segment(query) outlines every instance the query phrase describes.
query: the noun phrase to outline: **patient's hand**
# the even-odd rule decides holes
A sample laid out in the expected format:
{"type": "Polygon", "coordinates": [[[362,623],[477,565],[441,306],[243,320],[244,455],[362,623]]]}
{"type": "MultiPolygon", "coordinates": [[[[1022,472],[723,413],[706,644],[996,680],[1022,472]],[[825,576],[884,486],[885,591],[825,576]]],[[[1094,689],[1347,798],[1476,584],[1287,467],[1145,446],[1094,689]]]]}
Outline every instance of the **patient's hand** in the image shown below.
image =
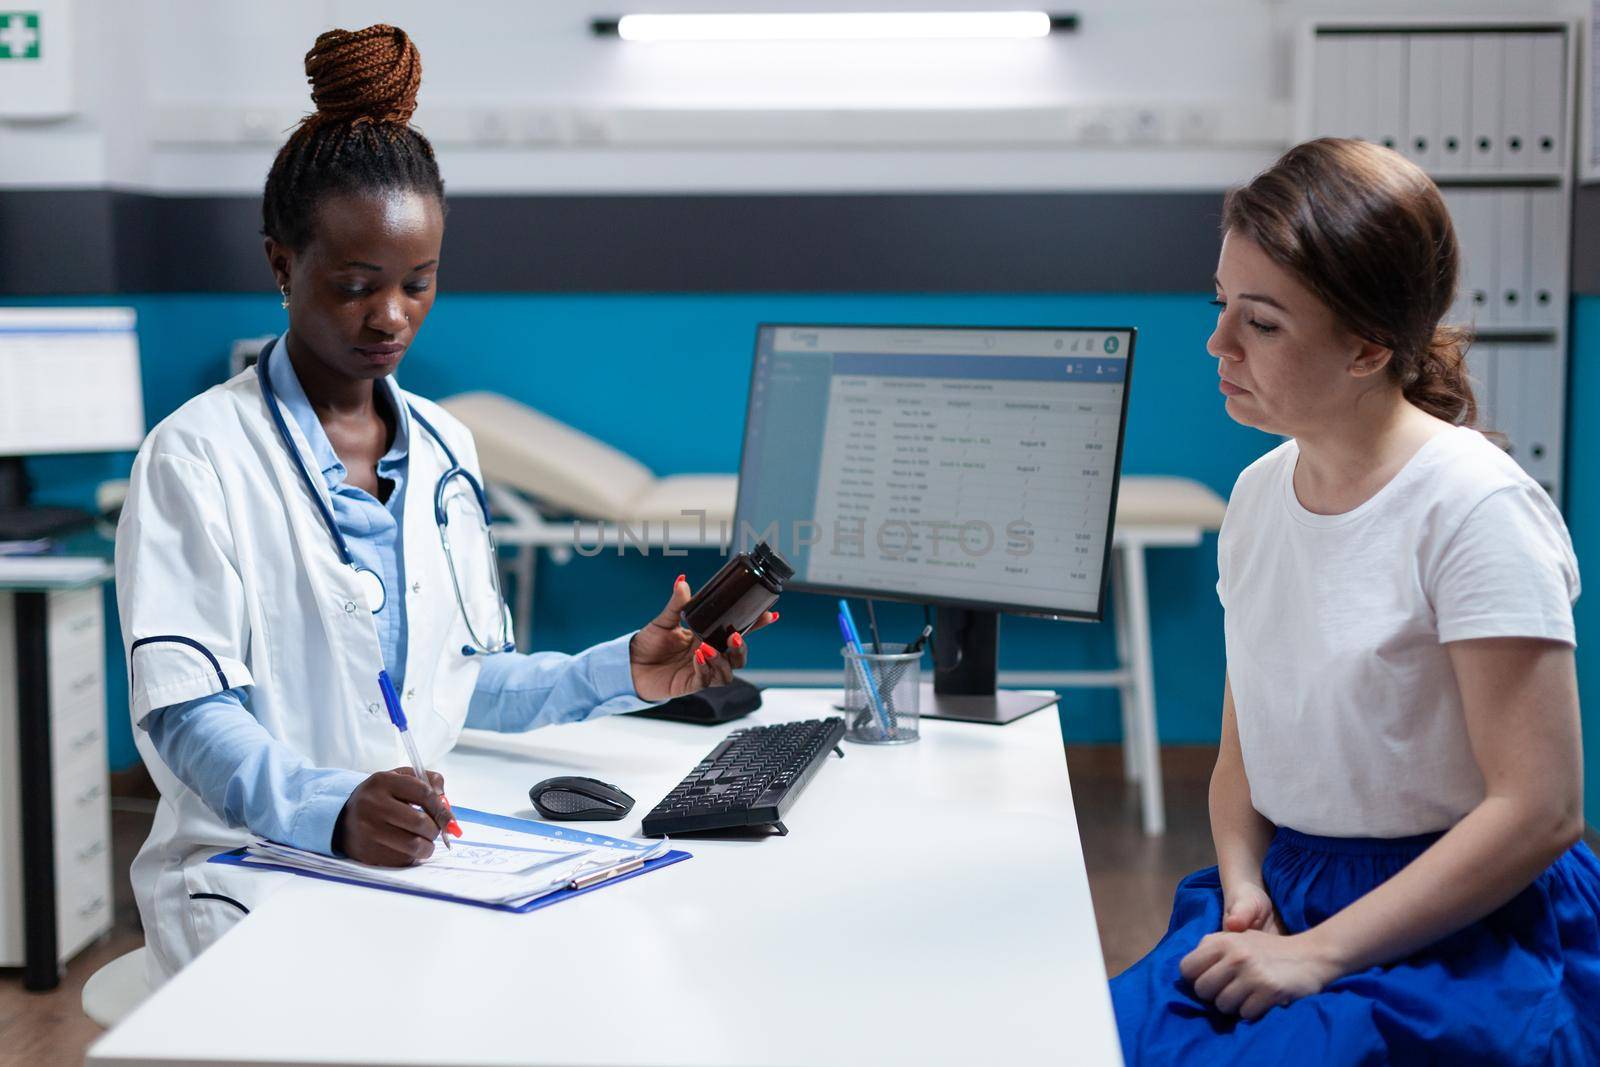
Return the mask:
{"type": "MultiPolygon", "coordinates": [[[[661,701],[696,691],[704,687],[728,684],[733,670],[745,666],[748,648],[740,635],[734,633],[726,654],[720,655],[680,625],[681,611],[691,598],[690,586],[681,574],[674,583],[672,595],[664,608],[651,622],[636,633],[630,644],[631,671],[635,690],[640,698],[649,701],[661,701]]],[[[777,612],[766,612],[751,629],[757,629],[777,619],[777,612]]]]}
{"type": "Polygon", "coordinates": [[[1265,888],[1257,885],[1245,885],[1224,892],[1224,912],[1222,930],[1229,932],[1241,932],[1252,929],[1281,935],[1287,932],[1265,888]]]}

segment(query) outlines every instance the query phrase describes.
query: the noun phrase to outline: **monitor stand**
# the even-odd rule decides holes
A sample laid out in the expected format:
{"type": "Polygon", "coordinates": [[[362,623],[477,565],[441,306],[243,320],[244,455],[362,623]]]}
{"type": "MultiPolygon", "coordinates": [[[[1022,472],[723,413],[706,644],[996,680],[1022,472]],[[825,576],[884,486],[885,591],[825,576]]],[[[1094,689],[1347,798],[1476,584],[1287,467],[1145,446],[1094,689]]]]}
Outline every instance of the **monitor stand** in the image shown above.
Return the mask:
{"type": "Polygon", "coordinates": [[[924,717],[1003,725],[1058,702],[1054,694],[997,690],[998,613],[940,606],[936,610],[934,637],[934,683],[922,687],[920,713],[924,717]]]}
{"type": "Polygon", "coordinates": [[[0,457],[0,542],[33,540],[52,537],[93,521],[93,515],[76,508],[32,506],[27,503],[27,481],[22,459],[18,457],[0,457]]]}

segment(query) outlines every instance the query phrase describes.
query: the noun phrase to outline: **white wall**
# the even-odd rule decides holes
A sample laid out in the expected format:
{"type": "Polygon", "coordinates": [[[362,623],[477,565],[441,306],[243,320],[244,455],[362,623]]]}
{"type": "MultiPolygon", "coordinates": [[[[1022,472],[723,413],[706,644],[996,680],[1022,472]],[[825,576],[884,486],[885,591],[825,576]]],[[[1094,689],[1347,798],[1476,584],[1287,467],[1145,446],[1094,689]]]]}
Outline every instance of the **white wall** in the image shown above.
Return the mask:
{"type": "MultiPolygon", "coordinates": [[[[589,34],[590,18],[651,10],[1013,8],[1016,0],[698,0],[691,4],[661,0],[483,0],[445,4],[403,0],[279,0],[271,5],[193,0],[46,0],[73,8],[79,114],[54,122],[0,122],[0,186],[113,186],[172,192],[256,192],[286,128],[311,107],[301,60],[318,31],[388,20],[409,30],[423,54],[424,80],[416,123],[438,143],[447,181],[454,192],[533,191],[1214,188],[1233,183],[1271,160],[1290,138],[1293,47],[1300,22],[1310,14],[1362,14],[1350,4],[1293,0],[1086,0],[1046,5],[1081,15],[1080,31],[1024,42],[839,43],[634,45],[589,34]]],[[[1582,14],[1582,1],[1392,0],[1369,5],[1368,14],[1541,16],[1582,14]]]]}

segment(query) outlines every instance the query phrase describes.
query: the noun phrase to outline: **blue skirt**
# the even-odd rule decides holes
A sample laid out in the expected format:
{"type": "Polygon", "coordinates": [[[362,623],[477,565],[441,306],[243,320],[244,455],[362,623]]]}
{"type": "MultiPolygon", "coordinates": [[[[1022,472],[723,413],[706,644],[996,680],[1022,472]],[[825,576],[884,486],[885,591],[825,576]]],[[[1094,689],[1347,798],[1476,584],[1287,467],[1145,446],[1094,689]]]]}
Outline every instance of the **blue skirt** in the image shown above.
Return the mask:
{"type": "MultiPolygon", "coordinates": [[[[1582,843],[1569,850],[1514,899],[1487,917],[1401,961],[1339,978],[1320,993],[1269,1011],[1254,1023],[1220,1013],[1194,996],[1178,965],[1204,936],[1221,928],[1222,896],[1217,867],[1199,870],[1179,883],[1168,932],[1149,954],[1110,983],[1127,1067],[1173,1064],[1292,1064],[1296,1067],[1376,1065],[1600,1065],[1600,860],[1582,843]]],[[[1264,884],[1291,934],[1316,925],[1387,880],[1427,848],[1439,835],[1390,840],[1326,839],[1279,828],[1263,861],[1264,884]]]]}

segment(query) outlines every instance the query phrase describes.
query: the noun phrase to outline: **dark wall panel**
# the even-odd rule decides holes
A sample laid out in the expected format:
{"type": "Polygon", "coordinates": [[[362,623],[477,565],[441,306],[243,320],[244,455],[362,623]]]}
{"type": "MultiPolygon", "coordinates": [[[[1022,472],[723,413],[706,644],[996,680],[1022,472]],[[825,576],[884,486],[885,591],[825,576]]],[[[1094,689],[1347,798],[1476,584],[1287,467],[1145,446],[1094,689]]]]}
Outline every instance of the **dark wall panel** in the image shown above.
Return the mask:
{"type": "Polygon", "coordinates": [[[259,197],[165,197],[127,193],[112,193],[112,213],[117,257],[116,275],[120,291],[147,292],[270,291],[273,281],[264,256],[259,197]]]}
{"type": "Polygon", "coordinates": [[[114,241],[111,213],[111,194],[98,190],[16,190],[0,192],[0,294],[93,293],[110,292],[116,289],[114,241]]]}
{"type": "MultiPolygon", "coordinates": [[[[540,292],[1188,292],[1205,288],[1217,255],[1220,192],[1143,193],[609,196],[458,196],[451,199],[445,249],[445,283],[457,291],[540,292]]],[[[271,286],[261,249],[257,197],[170,197],[96,190],[0,190],[0,295],[136,292],[261,292],[271,286]]],[[[1600,296],[1600,185],[1578,186],[1573,215],[1572,291],[1600,296]]]]}
{"type": "Polygon", "coordinates": [[[1600,295],[1600,185],[1578,185],[1575,195],[1572,218],[1571,290],[1576,295],[1600,295]]]}
{"type": "Polygon", "coordinates": [[[452,202],[447,243],[451,285],[470,289],[674,291],[1190,291],[1204,286],[1215,266],[1220,193],[1119,194],[585,197],[498,199],[462,198],[452,202]]]}
{"type": "MultiPolygon", "coordinates": [[[[919,292],[1150,292],[1203,290],[1216,262],[1220,192],[1148,193],[606,196],[460,196],[450,199],[443,281],[456,291],[547,292],[919,292]]],[[[256,197],[162,197],[128,192],[0,192],[0,293],[16,295],[62,293],[263,291],[271,285],[261,249],[259,203],[256,197]]]]}

